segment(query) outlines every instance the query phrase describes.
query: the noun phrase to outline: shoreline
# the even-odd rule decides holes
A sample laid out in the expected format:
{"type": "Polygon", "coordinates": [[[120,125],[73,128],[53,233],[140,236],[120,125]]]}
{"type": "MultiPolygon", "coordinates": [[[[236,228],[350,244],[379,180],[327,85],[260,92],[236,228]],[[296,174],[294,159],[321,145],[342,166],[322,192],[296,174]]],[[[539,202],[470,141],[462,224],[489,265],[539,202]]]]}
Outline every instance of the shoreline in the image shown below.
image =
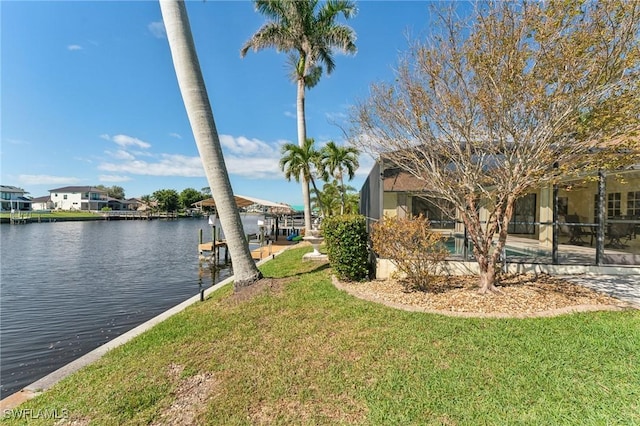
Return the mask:
{"type": "MultiPolygon", "coordinates": [[[[202,297],[206,298],[212,293],[233,282],[235,275],[231,275],[213,286],[203,291],[203,295],[197,294],[165,311],[84,355],[28,385],[16,392],[0,400],[0,410],[11,410],[23,403],[39,395],[63,379],[84,367],[89,365],[100,359],[109,351],[124,344],[158,324],[200,301],[202,297]]],[[[259,266],[273,259],[296,244],[284,246],[279,250],[272,253],[267,257],[257,262],[255,265],[259,266]]]]}
{"type": "Polygon", "coordinates": [[[80,222],[89,221],[110,221],[133,220],[167,220],[190,219],[205,219],[205,216],[195,217],[197,216],[174,216],[168,217],[165,215],[135,216],[104,216],[100,215],[92,216],[78,216],[80,217],[66,216],[54,217],[47,215],[43,217],[42,215],[31,215],[27,217],[21,217],[17,219],[13,219],[9,217],[0,217],[0,224],[13,224],[12,220],[19,222],[15,224],[44,223],[67,222],[76,221],[80,222]]]}

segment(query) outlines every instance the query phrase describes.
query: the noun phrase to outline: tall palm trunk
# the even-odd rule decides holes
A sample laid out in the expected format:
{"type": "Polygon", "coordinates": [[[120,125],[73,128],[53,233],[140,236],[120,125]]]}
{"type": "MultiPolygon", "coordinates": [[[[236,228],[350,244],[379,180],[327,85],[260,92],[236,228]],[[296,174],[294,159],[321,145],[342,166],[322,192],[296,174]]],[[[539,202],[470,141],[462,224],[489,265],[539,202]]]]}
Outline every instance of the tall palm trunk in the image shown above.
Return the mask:
{"type": "MultiPolygon", "coordinates": [[[[305,103],[305,84],[304,77],[298,77],[297,84],[297,126],[299,147],[303,147],[306,139],[305,103]]],[[[302,190],[304,210],[305,229],[308,233],[311,229],[311,216],[309,183],[303,173],[300,179],[302,186],[302,190]]]]}
{"type": "Polygon", "coordinates": [[[235,202],[209,100],[200,67],[184,2],[177,0],[160,0],[160,6],[179,86],[197,146],[216,205],[222,227],[226,236],[228,248],[233,262],[234,284],[236,290],[249,285],[261,278],[261,274],[251,256],[238,210],[235,202]]]}

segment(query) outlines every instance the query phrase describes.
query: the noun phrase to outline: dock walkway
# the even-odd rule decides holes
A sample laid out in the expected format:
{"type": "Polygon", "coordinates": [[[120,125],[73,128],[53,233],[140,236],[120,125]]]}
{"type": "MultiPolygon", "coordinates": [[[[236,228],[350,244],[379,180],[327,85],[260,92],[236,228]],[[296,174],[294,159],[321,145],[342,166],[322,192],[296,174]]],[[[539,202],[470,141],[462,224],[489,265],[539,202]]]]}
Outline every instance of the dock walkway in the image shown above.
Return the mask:
{"type": "MultiPolygon", "coordinates": [[[[275,240],[271,240],[264,242],[249,241],[250,247],[260,243],[260,246],[251,249],[252,258],[255,260],[262,260],[298,242],[294,241],[289,241],[284,237],[280,237],[275,240]]],[[[212,257],[219,258],[221,248],[225,248],[225,260],[228,260],[226,240],[221,240],[214,242],[202,242],[198,244],[198,252],[201,258],[212,257]]]]}

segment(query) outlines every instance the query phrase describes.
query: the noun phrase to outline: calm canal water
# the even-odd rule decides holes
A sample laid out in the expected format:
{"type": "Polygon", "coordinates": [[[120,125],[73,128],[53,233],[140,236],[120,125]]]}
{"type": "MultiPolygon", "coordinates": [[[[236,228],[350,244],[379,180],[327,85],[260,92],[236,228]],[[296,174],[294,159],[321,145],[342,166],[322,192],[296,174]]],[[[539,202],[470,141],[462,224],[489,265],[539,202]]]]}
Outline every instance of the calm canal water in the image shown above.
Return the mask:
{"type": "MultiPolygon", "coordinates": [[[[211,286],[232,274],[229,267],[221,266],[212,273],[209,268],[200,269],[197,248],[199,229],[203,229],[205,242],[211,240],[211,229],[206,219],[179,219],[181,220],[63,222],[0,226],[0,376],[1,398],[5,397],[175,305],[199,293],[201,288],[211,286]]],[[[255,232],[257,217],[248,215],[243,218],[246,232],[255,232]]]]}

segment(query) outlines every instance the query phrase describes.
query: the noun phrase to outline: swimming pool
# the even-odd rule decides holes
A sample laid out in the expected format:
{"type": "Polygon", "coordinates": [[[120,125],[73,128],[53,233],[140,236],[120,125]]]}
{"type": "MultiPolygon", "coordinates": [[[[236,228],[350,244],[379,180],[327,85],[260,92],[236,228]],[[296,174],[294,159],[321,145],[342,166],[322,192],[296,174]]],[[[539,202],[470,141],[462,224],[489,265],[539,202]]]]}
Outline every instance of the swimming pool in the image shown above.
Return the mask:
{"type": "MultiPolygon", "coordinates": [[[[519,248],[510,246],[506,246],[505,252],[507,259],[518,258],[526,258],[528,259],[542,257],[550,257],[549,253],[538,250],[534,250],[523,248],[519,248]]],[[[464,256],[464,237],[451,237],[445,240],[444,244],[451,254],[459,256],[464,256]]],[[[473,250],[471,242],[468,243],[467,255],[469,259],[473,259],[473,250]]]]}

